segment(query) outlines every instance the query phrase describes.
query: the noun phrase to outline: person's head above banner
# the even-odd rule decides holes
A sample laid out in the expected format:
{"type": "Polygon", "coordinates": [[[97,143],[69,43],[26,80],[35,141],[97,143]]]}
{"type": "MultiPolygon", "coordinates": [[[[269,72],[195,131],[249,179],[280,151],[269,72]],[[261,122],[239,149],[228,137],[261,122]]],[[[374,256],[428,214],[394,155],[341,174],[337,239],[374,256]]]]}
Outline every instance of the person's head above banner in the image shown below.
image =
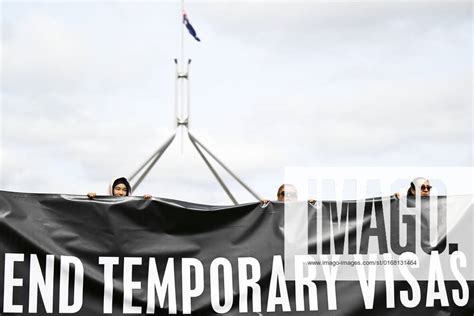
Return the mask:
{"type": "MultiPolygon", "coordinates": [[[[407,191],[407,197],[415,197],[417,196],[426,197],[430,196],[432,187],[430,184],[429,180],[423,177],[418,177],[413,179],[408,190],[407,191]]],[[[398,199],[401,197],[400,192],[397,192],[393,195],[398,199]]]]}
{"type": "Polygon", "coordinates": [[[110,188],[110,194],[113,196],[130,196],[132,191],[131,186],[127,179],[125,177],[121,177],[114,180],[110,188]]]}
{"type": "Polygon", "coordinates": [[[407,196],[414,196],[418,195],[423,196],[430,196],[431,189],[432,187],[429,182],[429,180],[423,177],[417,177],[410,183],[410,187],[407,192],[407,196]]]}
{"type": "MultiPolygon", "coordinates": [[[[123,177],[119,177],[112,181],[112,182],[109,188],[109,195],[116,197],[120,197],[131,196],[132,192],[132,188],[127,178],[123,177]]],[[[95,199],[96,198],[96,194],[95,192],[91,192],[86,195],[91,199],[95,199]]],[[[150,199],[153,197],[149,194],[145,194],[143,199],[150,199]]]]}
{"type": "Polygon", "coordinates": [[[298,197],[297,196],[297,191],[295,186],[291,184],[282,184],[279,188],[277,192],[277,200],[280,202],[287,202],[296,201],[298,197]]]}

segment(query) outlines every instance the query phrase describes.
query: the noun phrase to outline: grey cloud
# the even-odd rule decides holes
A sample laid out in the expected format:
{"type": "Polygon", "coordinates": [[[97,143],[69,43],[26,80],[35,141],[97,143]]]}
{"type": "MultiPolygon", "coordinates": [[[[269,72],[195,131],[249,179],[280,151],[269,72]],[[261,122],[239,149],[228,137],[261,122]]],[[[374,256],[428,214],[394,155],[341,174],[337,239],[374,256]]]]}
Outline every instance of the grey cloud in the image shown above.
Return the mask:
{"type": "MultiPolygon", "coordinates": [[[[265,197],[274,198],[275,189],[283,178],[283,168],[288,165],[453,165],[472,164],[472,28],[471,3],[335,4],[262,4],[244,3],[230,4],[207,3],[188,6],[188,13],[203,42],[197,43],[186,37],[186,53],[193,58],[191,77],[192,131],[206,146],[265,197]]],[[[10,3],[7,12],[7,30],[1,33],[6,53],[2,59],[2,183],[3,189],[36,191],[41,180],[48,179],[40,190],[70,192],[104,191],[111,177],[129,174],[170,135],[173,129],[174,67],[172,59],[179,54],[179,12],[173,4],[74,4],[40,6],[24,4],[21,8],[10,3]]],[[[136,194],[149,193],[207,203],[228,203],[215,181],[188,142],[182,156],[177,142],[166,154],[136,194]]],[[[244,202],[253,200],[244,192],[238,191],[244,202]]]]}

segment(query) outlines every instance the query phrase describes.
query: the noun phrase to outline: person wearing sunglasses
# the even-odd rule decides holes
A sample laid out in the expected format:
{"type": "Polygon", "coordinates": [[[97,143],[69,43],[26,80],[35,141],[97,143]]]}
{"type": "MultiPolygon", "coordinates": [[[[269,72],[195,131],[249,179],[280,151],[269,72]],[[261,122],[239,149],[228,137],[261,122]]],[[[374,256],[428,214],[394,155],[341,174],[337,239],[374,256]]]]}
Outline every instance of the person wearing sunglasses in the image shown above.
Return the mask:
{"type": "MultiPolygon", "coordinates": [[[[430,196],[431,191],[432,187],[429,182],[429,180],[423,177],[417,177],[410,183],[410,187],[407,192],[407,196],[410,197],[414,197],[418,195],[423,197],[430,196]]],[[[394,194],[396,198],[400,199],[400,193],[398,192],[394,194]]]]}
{"type": "Polygon", "coordinates": [[[415,178],[410,184],[410,187],[407,192],[407,196],[414,196],[418,195],[423,196],[430,196],[431,189],[432,187],[430,184],[428,179],[421,177],[417,177],[419,178],[415,178]]]}

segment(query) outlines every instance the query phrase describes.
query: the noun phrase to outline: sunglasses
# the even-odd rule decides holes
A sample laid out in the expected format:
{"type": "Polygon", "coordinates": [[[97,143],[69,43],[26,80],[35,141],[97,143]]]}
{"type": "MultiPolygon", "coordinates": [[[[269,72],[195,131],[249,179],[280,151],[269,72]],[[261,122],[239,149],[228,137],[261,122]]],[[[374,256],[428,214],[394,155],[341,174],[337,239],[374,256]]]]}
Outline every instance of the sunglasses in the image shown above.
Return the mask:
{"type": "Polygon", "coordinates": [[[282,191],[277,195],[282,196],[283,196],[287,198],[295,198],[297,194],[295,193],[297,192],[290,192],[292,191],[288,192],[282,191]]]}
{"type": "Polygon", "coordinates": [[[424,185],[424,184],[420,186],[421,191],[426,191],[424,190],[430,191],[432,187],[431,185],[424,185]]]}

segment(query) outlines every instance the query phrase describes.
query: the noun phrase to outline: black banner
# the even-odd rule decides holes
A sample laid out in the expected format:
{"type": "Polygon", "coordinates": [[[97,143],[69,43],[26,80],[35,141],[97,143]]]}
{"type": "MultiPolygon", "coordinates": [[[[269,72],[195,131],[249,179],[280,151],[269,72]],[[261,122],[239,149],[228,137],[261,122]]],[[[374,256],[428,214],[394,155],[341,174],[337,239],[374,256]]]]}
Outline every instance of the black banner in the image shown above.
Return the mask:
{"type": "Polygon", "coordinates": [[[439,197],[436,204],[443,209],[438,215],[438,242],[430,245],[429,217],[429,199],[418,201],[400,201],[396,199],[370,199],[366,201],[320,202],[315,206],[298,202],[295,207],[303,210],[306,224],[300,228],[308,242],[300,258],[292,263],[297,271],[313,269],[318,277],[311,281],[286,276],[288,245],[292,242],[285,224],[292,215],[283,203],[273,202],[264,208],[258,203],[227,207],[219,207],[162,199],[99,197],[94,201],[82,196],[0,192],[0,313],[24,315],[32,314],[119,315],[129,314],[256,315],[470,315],[474,313],[474,282],[472,276],[472,246],[451,242],[449,233],[452,228],[459,234],[460,227],[472,227],[472,206],[465,213],[471,221],[466,223],[461,216],[457,224],[446,220],[446,197],[439,197]],[[355,279],[340,278],[331,281],[324,276],[337,266],[352,272],[355,279]],[[369,265],[376,266],[381,275],[395,268],[405,280],[395,276],[393,280],[371,276],[369,265]],[[401,211],[400,203],[420,204],[421,215],[408,215],[401,211]],[[437,279],[414,279],[406,276],[414,269],[423,270],[437,279]],[[417,268],[409,266],[418,260],[416,255],[435,258],[427,266],[421,258],[417,268]],[[371,254],[375,242],[378,257],[370,263],[366,256],[371,254]],[[403,257],[404,252],[417,253],[414,257],[403,257]],[[393,261],[382,254],[394,254],[393,261]],[[345,255],[344,260],[333,255],[345,255]]]}

